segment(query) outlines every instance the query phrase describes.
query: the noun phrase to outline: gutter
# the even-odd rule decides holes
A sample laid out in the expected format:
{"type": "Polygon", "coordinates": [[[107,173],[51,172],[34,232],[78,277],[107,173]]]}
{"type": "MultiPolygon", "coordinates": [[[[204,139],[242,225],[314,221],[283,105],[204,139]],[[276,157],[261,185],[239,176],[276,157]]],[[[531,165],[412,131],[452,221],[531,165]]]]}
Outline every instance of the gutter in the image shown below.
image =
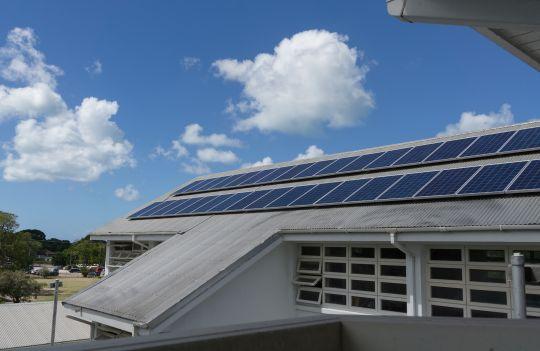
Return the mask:
{"type": "Polygon", "coordinates": [[[540,224],[535,224],[533,225],[506,225],[484,226],[458,226],[452,227],[448,226],[424,227],[419,227],[411,228],[407,227],[385,228],[352,228],[348,229],[340,228],[322,228],[286,229],[280,229],[279,233],[283,234],[298,233],[339,233],[386,233],[388,234],[393,233],[426,232],[449,232],[472,231],[478,232],[493,231],[511,231],[515,230],[530,231],[540,231],[540,224]]]}

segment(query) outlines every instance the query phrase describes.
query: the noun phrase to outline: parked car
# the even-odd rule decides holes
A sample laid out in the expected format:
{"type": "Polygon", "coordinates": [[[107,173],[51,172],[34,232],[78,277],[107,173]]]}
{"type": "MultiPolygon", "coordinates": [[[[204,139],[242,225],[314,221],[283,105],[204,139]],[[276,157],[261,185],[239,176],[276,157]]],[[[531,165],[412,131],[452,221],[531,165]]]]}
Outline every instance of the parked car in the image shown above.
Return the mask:
{"type": "Polygon", "coordinates": [[[103,270],[103,267],[99,266],[95,266],[90,268],[87,276],[90,277],[98,277],[102,274],[103,270]]]}
{"type": "Polygon", "coordinates": [[[73,267],[69,269],[69,273],[79,273],[82,271],[77,267],[73,267]]]}

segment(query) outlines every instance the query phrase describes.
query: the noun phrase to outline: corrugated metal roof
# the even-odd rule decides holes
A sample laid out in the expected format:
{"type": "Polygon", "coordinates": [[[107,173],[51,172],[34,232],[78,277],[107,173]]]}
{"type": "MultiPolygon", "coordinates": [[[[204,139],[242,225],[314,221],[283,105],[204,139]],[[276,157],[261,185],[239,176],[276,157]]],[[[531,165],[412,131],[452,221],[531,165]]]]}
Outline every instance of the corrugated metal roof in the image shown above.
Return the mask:
{"type": "MultiPolygon", "coordinates": [[[[92,287],[68,299],[66,303],[87,308],[147,324],[200,290],[244,260],[250,253],[271,241],[281,229],[349,229],[483,226],[540,224],[540,195],[524,196],[476,199],[458,199],[391,204],[380,204],[372,206],[359,206],[221,215],[213,215],[182,235],[177,235],[138,258],[92,287]]],[[[154,229],[162,229],[163,219],[147,220],[154,229]]],[[[171,218],[167,225],[180,224],[188,218],[171,218]]]]}
{"type": "MultiPolygon", "coordinates": [[[[22,303],[14,304],[12,303],[0,304],[0,349],[23,347],[27,346],[48,344],[50,341],[52,321],[53,302],[35,302],[33,303],[22,303]]],[[[90,338],[90,326],[66,317],[64,307],[60,304],[58,304],[56,332],[55,335],[55,342],[66,342],[82,340],[90,338]]]]}

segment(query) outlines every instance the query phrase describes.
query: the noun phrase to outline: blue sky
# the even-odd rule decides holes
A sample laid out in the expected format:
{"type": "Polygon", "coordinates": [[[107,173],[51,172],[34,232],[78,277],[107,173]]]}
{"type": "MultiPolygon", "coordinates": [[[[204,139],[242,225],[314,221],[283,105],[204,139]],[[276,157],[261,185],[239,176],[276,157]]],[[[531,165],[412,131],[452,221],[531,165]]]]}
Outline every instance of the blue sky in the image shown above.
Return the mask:
{"type": "Polygon", "coordinates": [[[96,1],[90,2],[52,1],[3,2],[0,8],[0,72],[0,210],[17,214],[22,228],[40,228],[49,235],[73,240],[196,176],[192,171],[224,171],[269,157],[275,162],[292,160],[312,145],[311,154],[332,153],[431,137],[443,132],[448,133],[529,120],[540,116],[538,101],[539,74],[470,28],[402,23],[388,16],[382,1],[276,1],[263,3],[251,1],[96,1]]]}

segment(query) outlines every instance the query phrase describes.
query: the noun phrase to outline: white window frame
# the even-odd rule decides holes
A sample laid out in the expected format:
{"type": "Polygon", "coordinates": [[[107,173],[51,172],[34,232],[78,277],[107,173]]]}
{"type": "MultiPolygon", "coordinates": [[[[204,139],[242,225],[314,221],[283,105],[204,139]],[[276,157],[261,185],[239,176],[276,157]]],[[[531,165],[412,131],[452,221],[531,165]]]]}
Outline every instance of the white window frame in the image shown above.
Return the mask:
{"type": "Polygon", "coordinates": [[[507,266],[503,266],[497,267],[496,266],[490,267],[483,265],[479,266],[475,265],[470,265],[465,267],[466,275],[466,280],[468,285],[478,285],[494,287],[510,287],[509,271],[507,266]],[[470,269],[478,270],[493,271],[503,271],[505,274],[505,283],[484,282],[474,281],[470,280],[470,269]]]}
{"type": "Polygon", "coordinates": [[[407,285],[405,280],[401,281],[390,279],[384,279],[380,278],[382,279],[378,279],[377,285],[377,289],[379,293],[378,295],[382,297],[397,298],[407,298],[407,285]],[[382,292],[381,285],[381,283],[386,283],[401,284],[405,285],[406,290],[404,294],[396,294],[384,292],[382,292]]]}
{"type": "Polygon", "coordinates": [[[431,264],[427,264],[427,272],[426,270],[427,277],[427,281],[431,283],[452,284],[465,284],[466,278],[466,274],[464,265],[437,264],[433,264],[429,263],[431,264]],[[454,269],[461,269],[461,280],[455,280],[441,279],[431,278],[431,268],[454,269]]]}
{"type": "Polygon", "coordinates": [[[438,302],[452,304],[460,304],[465,305],[467,300],[467,292],[465,284],[461,285],[444,283],[430,283],[427,290],[427,294],[429,301],[434,302],[438,302]],[[449,288],[462,289],[462,300],[447,299],[435,297],[432,297],[431,287],[438,287],[449,288]]]}
{"type": "Polygon", "coordinates": [[[511,300],[510,289],[503,287],[499,288],[490,286],[482,285],[468,285],[466,290],[467,290],[466,298],[467,300],[466,302],[468,306],[485,307],[490,307],[496,309],[511,309],[511,300]],[[498,304],[494,304],[486,303],[471,301],[470,296],[470,290],[494,291],[501,292],[506,292],[506,305],[498,304]]]}
{"type": "Polygon", "coordinates": [[[384,260],[386,261],[379,261],[378,265],[377,277],[380,279],[385,279],[394,280],[405,281],[407,277],[406,276],[391,276],[383,275],[381,271],[382,270],[382,266],[400,266],[405,268],[406,271],[406,263],[392,261],[388,261],[384,260]]]}
{"type": "Polygon", "coordinates": [[[322,289],[318,288],[304,287],[299,287],[297,291],[296,301],[300,303],[316,305],[320,305],[321,304],[322,294],[322,289]],[[304,300],[300,298],[300,295],[301,291],[305,291],[318,292],[318,300],[317,302],[309,300],[304,300]]]}
{"type": "Polygon", "coordinates": [[[482,318],[480,317],[472,317],[472,310],[476,310],[489,312],[504,313],[507,315],[507,318],[511,318],[511,310],[503,309],[490,308],[475,306],[467,306],[467,312],[466,316],[469,318],[482,318]]]}
{"type": "Polygon", "coordinates": [[[300,275],[296,276],[293,282],[293,284],[300,286],[310,286],[312,287],[316,285],[320,282],[322,278],[321,276],[307,275],[300,275]],[[310,283],[298,281],[299,278],[309,278],[314,279],[314,283],[310,283]]]}
{"type": "Polygon", "coordinates": [[[312,259],[322,259],[323,249],[321,244],[305,243],[306,244],[303,243],[298,245],[298,256],[299,258],[312,259]],[[302,255],[302,247],[318,247],[319,249],[320,254],[317,256],[306,255],[302,255]]]}
{"type": "Polygon", "coordinates": [[[429,246],[427,250],[426,249],[427,254],[426,261],[428,264],[439,265],[463,265],[465,262],[465,253],[466,255],[465,248],[462,246],[442,246],[438,245],[436,246],[429,246]],[[461,252],[461,260],[459,261],[455,261],[435,260],[431,260],[431,249],[450,249],[455,250],[459,249],[461,252]]]}
{"type": "Polygon", "coordinates": [[[333,260],[347,260],[349,257],[349,250],[347,245],[343,244],[333,244],[327,243],[329,244],[324,244],[322,248],[322,254],[324,259],[332,261],[333,260]],[[327,256],[326,253],[326,248],[330,248],[334,247],[345,248],[345,256],[327,256]]]}
{"type": "Polygon", "coordinates": [[[374,277],[366,278],[359,276],[349,276],[349,292],[354,295],[370,295],[374,296],[378,295],[379,291],[378,286],[378,280],[374,277]],[[352,281],[354,280],[365,281],[369,281],[374,283],[374,291],[356,290],[352,289],[352,281]]]}
{"type": "Polygon", "coordinates": [[[324,290],[329,291],[329,290],[338,291],[345,293],[349,290],[349,280],[346,276],[342,275],[326,274],[322,277],[322,286],[324,290]],[[344,289],[333,287],[327,287],[326,284],[326,279],[337,279],[344,280],[345,282],[345,287],[344,289]]]}
{"type": "Polygon", "coordinates": [[[322,301],[321,303],[323,307],[329,307],[336,308],[334,307],[343,308],[347,308],[348,306],[348,295],[347,291],[343,291],[338,289],[324,289],[323,287],[322,301]],[[345,305],[329,303],[325,301],[325,298],[326,294],[330,294],[339,295],[345,296],[345,305]]]}
{"type": "Polygon", "coordinates": [[[377,278],[378,274],[377,275],[378,267],[378,263],[376,262],[370,261],[372,262],[364,261],[349,261],[349,265],[348,269],[349,275],[350,277],[367,278],[373,278],[373,279],[377,278]],[[353,264],[372,265],[374,268],[374,274],[372,275],[363,274],[351,273],[353,272],[352,267],[353,264]]]}
{"type": "MultiPolygon", "coordinates": [[[[432,301],[428,303],[428,306],[427,315],[431,317],[432,315],[432,307],[433,305],[438,306],[454,308],[458,308],[463,310],[463,318],[467,317],[467,308],[468,307],[463,304],[455,304],[444,302],[432,301]]],[[[436,317],[440,317],[442,316],[438,316],[436,317]]]]}
{"type": "Polygon", "coordinates": [[[348,249],[348,256],[351,263],[356,263],[367,262],[369,263],[378,262],[379,258],[379,247],[376,245],[351,244],[348,249]],[[358,257],[353,257],[352,254],[352,249],[353,247],[366,248],[373,248],[374,250],[374,257],[372,258],[358,257]]]}
{"type": "Polygon", "coordinates": [[[324,259],[323,261],[322,270],[322,274],[327,275],[334,275],[347,276],[349,272],[349,267],[348,263],[346,259],[339,259],[335,258],[337,259],[324,259]],[[326,271],[326,263],[344,263],[345,265],[345,273],[339,272],[326,271]]]}
{"type": "Polygon", "coordinates": [[[501,246],[500,247],[494,246],[469,246],[465,248],[466,256],[466,260],[465,264],[473,266],[500,266],[505,267],[509,264],[508,251],[507,247],[501,246]],[[485,262],[471,261],[469,255],[469,250],[500,250],[504,251],[504,256],[505,262],[485,262]]]}
{"type": "MultiPolygon", "coordinates": [[[[379,262],[398,263],[404,263],[406,262],[406,258],[402,259],[398,259],[384,258],[382,257],[381,252],[382,249],[395,249],[400,251],[402,251],[397,248],[393,246],[388,246],[384,245],[382,246],[378,246],[376,252],[377,250],[377,254],[376,254],[378,263],[379,262]]],[[[405,256],[407,255],[404,252],[405,256]]]]}
{"type": "Polygon", "coordinates": [[[371,294],[360,293],[354,292],[350,292],[349,295],[348,305],[351,309],[351,310],[360,312],[371,313],[371,314],[379,312],[379,299],[377,295],[371,294]],[[362,307],[353,306],[352,303],[352,297],[356,297],[373,299],[375,303],[375,307],[373,309],[362,307]]]}
{"type": "Polygon", "coordinates": [[[401,315],[399,316],[407,315],[407,311],[408,309],[407,302],[408,302],[407,298],[400,298],[387,296],[383,296],[379,295],[378,297],[379,309],[380,313],[386,315],[401,315]],[[407,305],[406,310],[405,312],[398,312],[394,311],[382,310],[382,300],[403,302],[407,305]]]}
{"type": "Polygon", "coordinates": [[[297,273],[302,274],[321,274],[322,270],[322,262],[321,260],[313,259],[299,259],[297,265],[297,273]],[[306,270],[304,270],[300,269],[300,267],[302,262],[316,262],[319,264],[319,268],[318,271],[306,270]]]}

